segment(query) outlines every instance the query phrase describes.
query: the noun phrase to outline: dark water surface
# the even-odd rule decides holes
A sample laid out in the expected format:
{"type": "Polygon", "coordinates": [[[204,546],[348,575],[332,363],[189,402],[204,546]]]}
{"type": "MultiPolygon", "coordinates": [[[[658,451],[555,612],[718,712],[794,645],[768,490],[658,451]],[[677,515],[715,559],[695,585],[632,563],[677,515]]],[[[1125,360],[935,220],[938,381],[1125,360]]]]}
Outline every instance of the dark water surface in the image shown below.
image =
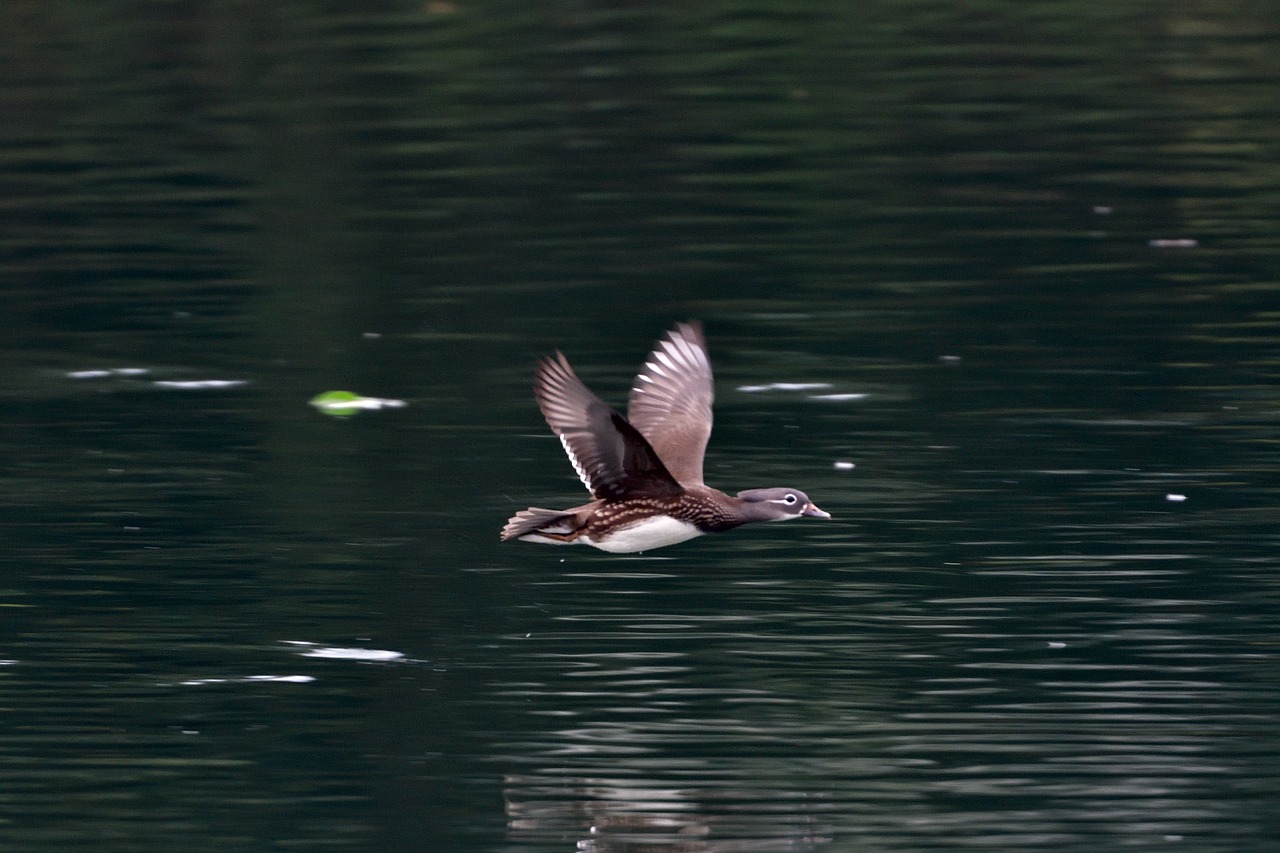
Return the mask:
{"type": "Polygon", "coordinates": [[[1280,19],[1260,3],[601,3],[233,4],[11,1],[0,7],[0,160],[4,579],[0,596],[0,848],[13,851],[278,850],[568,851],[1269,850],[1280,848],[1280,610],[1280,282],[1280,19]],[[713,486],[799,486],[836,518],[746,529],[635,557],[497,542],[499,526],[517,508],[579,503],[580,485],[531,401],[534,360],[560,346],[598,392],[619,405],[649,346],[674,320],[704,319],[717,373],[717,422],[706,469],[713,486]],[[407,404],[342,419],[319,414],[307,401],[336,388],[407,404]]]}

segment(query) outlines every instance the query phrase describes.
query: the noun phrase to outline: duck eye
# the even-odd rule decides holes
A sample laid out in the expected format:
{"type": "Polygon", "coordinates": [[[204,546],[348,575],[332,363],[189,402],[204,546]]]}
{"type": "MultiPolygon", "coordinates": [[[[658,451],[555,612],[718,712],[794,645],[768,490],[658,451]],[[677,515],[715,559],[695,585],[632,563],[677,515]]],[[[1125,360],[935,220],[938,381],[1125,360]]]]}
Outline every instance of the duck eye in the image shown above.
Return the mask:
{"type": "Polygon", "coordinates": [[[798,501],[797,497],[793,494],[787,494],[784,498],[784,502],[788,505],[793,505],[798,501]]]}

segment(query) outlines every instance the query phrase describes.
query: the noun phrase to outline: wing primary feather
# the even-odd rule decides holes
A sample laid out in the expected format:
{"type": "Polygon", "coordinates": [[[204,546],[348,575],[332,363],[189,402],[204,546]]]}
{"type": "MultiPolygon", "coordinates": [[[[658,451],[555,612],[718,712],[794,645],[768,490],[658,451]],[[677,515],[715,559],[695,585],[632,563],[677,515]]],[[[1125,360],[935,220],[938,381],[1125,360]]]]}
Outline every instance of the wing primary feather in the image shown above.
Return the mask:
{"type": "Polygon", "coordinates": [[[558,437],[579,479],[596,499],[619,499],[632,495],[671,495],[679,492],[680,486],[647,440],[620,415],[601,400],[582,383],[562,353],[558,352],[540,362],[534,383],[535,397],[549,426],[558,437]]]}

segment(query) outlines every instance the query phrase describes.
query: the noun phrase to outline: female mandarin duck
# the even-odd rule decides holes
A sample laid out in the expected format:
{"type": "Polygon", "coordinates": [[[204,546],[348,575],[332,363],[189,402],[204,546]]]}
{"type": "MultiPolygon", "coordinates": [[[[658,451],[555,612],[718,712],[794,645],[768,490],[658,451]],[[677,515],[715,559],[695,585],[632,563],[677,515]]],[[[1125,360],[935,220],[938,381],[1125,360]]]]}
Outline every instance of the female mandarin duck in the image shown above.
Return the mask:
{"type": "Polygon", "coordinates": [[[531,508],[516,513],[503,528],[500,539],[557,544],[586,544],[612,553],[631,553],[672,545],[708,533],[725,531],[749,522],[787,520],[803,516],[830,519],[803,491],[791,488],[752,489],[730,496],[703,483],[703,461],[712,426],[712,371],[701,326],[694,322],[678,324],[658,343],[631,388],[627,419],[604,403],[583,384],[560,351],[538,364],[534,393],[543,414],[594,500],[567,510],[531,508]]]}

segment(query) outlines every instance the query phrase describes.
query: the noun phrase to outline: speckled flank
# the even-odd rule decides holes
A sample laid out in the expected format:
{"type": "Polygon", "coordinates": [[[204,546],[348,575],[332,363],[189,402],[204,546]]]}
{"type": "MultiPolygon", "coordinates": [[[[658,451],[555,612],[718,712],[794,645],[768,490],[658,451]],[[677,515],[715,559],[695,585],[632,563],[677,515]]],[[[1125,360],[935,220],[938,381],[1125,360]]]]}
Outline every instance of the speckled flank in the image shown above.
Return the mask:
{"type": "Polygon", "coordinates": [[[695,525],[666,516],[659,515],[643,518],[631,525],[612,529],[608,536],[601,541],[596,541],[589,535],[582,536],[578,541],[584,541],[602,550],[613,553],[633,553],[673,545],[703,535],[703,531],[699,530],[695,525]]]}
{"type": "Polygon", "coordinates": [[[626,419],[585,387],[561,352],[540,361],[533,391],[547,423],[559,438],[574,468],[595,500],[571,509],[553,510],[532,507],[515,514],[502,529],[501,538],[553,544],[587,544],[613,553],[629,553],[662,547],[748,523],[788,519],[803,516],[830,518],[797,489],[752,489],[731,497],[703,483],[703,459],[712,424],[713,378],[700,324],[678,323],[654,349],[632,388],[626,419]]]}

